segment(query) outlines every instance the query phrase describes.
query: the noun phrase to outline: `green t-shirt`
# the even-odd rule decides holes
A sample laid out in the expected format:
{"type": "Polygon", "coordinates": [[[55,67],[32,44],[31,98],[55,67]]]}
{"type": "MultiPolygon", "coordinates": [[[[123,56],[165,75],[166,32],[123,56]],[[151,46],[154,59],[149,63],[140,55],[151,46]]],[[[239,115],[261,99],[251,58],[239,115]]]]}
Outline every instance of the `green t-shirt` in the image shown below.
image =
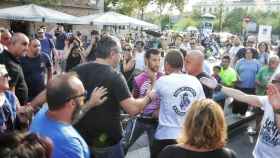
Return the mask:
{"type": "Polygon", "coordinates": [[[260,82],[260,85],[257,85],[256,90],[256,94],[259,95],[265,95],[266,93],[266,87],[269,81],[275,70],[270,69],[268,66],[263,66],[259,72],[258,72],[256,76],[256,80],[260,82]]]}
{"type": "Polygon", "coordinates": [[[226,69],[225,70],[222,66],[219,76],[220,75],[223,85],[230,87],[232,87],[237,80],[237,77],[236,72],[233,68],[229,67],[226,69]]]}

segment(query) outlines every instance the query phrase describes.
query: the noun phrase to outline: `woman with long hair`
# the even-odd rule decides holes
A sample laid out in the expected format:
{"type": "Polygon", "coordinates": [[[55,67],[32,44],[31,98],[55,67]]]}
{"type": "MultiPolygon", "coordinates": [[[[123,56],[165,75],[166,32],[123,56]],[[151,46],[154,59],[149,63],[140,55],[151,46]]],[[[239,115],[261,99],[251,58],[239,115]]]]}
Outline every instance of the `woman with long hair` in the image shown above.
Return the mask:
{"type": "Polygon", "coordinates": [[[267,65],[268,63],[270,51],[269,50],[269,46],[266,42],[262,42],[258,44],[258,59],[262,66],[263,65],[267,65]]]}
{"type": "Polygon", "coordinates": [[[227,127],[223,111],[221,107],[214,101],[210,99],[202,99],[193,103],[188,111],[188,114],[185,120],[182,131],[180,136],[177,140],[178,144],[174,145],[167,146],[164,150],[161,151],[159,158],[235,158],[236,154],[231,150],[225,147],[226,142],[227,138],[227,127]]]}

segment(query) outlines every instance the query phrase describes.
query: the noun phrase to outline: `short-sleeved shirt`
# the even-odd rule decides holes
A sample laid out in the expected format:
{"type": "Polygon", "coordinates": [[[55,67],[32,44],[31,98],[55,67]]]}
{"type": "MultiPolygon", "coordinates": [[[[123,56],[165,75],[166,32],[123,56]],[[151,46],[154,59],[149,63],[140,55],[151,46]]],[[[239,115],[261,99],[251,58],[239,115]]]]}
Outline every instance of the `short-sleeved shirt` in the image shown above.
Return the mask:
{"type": "Polygon", "coordinates": [[[56,36],[55,48],[58,50],[64,50],[65,42],[65,41],[67,37],[66,33],[61,33],[56,36]]]}
{"type": "MultiPolygon", "coordinates": [[[[245,53],[247,48],[241,48],[241,50],[240,48],[236,54],[236,58],[237,60],[241,59],[245,57],[245,53]]],[[[254,48],[250,48],[253,53],[253,58],[257,59],[258,57],[258,53],[256,49],[254,48]]]]}
{"type": "Polygon", "coordinates": [[[253,152],[254,158],[278,158],[280,154],[280,130],[277,126],[275,118],[275,114],[273,110],[272,105],[270,104],[267,96],[262,96],[258,97],[260,101],[262,106],[261,108],[264,112],[264,115],[261,123],[261,127],[257,142],[255,148],[253,152]]]}
{"type": "Polygon", "coordinates": [[[0,108],[0,134],[3,133],[8,130],[13,130],[14,128],[14,122],[16,118],[16,111],[17,103],[17,99],[13,92],[9,91],[5,91],[4,93],[5,99],[4,103],[0,108]]]}
{"type": "Polygon", "coordinates": [[[45,76],[46,74],[46,70],[50,70],[51,68],[52,67],[50,58],[44,53],[40,53],[37,57],[31,58],[27,56],[21,58],[21,63],[25,78],[28,88],[29,100],[31,100],[35,97],[43,90],[44,90],[46,82],[45,76]]]}
{"type": "Polygon", "coordinates": [[[5,65],[9,75],[11,79],[9,82],[10,87],[15,87],[15,93],[21,105],[24,105],[28,100],[28,89],[24,76],[21,65],[20,66],[20,61],[13,56],[12,54],[5,50],[4,52],[0,54],[0,64],[4,64],[5,65]]]}
{"type": "Polygon", "coordinates": [[[248,60],[244,58],[241,58],[237,63],[235,68],[237,73],[239,76],[240,82],[237,86],[241,88],[255,88],[256,84],[255,82],[256,76],[261,67],[260,63],[255,59],[248,60]]]}
{"type": "Polygon", "coordinates": [[[57,121],[51,118],[47,115],[48,108],[47,106],[43,106],[43,107],[36,115],[32,122],[30,129],[31,132],[37,133],[42,136],[47,137],[48,137],[52,140],[53,144],[53,149],[51,157],[54,158],[90,158],[90,154],[89,149],[86,143],[79,133],[75,130],[71,124],[69,124],[57,121]]]}
{"type": "Polygon", "coordinates": [[[52,51],[54,47],[54,41],[53,43],[52,39],[46,38],[42,38],[44,39],[40,39],[41,49],[42,52],[48,55],[51,60],[53,56],[52,52],[53,53],[52,51]]]}
{"type": "Polygon", "coordinates": [[[170,139],[176,139],[181,131],[184,120],[187,114],[189,108],[192,103],[196,100],[205,98],[204,92],[201,84],[197,78],[193,76],[186,74],[181,74],[171,73],[173,74],[163,76],[156,81],[155,86],[156,93],[160,100],[159,123],[155,134],[155,138],[159,140],[170,139]]]}
{"type": "Polygon", "coordinates": [[[236,153],[229,149],[225,148],[212,150],[212,151],[203,152],[199,152],[185,149],[177,145],[169,145],[162,150],[159,156],[159,158],[237,158],[236,153]]]}
{"type": "Polygon", "coordinates": [[[94,88],[103,86],[103,87],[107,88],[108,94],[108,98],[103,104],[92,109],[88,111],[86,115],[74,126],[91,147],[106,147],[118,144],[122,136],[120,121],[120,113],[121,107],[120,102],[131,97],[131,94],[126,83],[125,79],[121,73],[114,70],[112,66],[91,62],[89,63],[80,65],[72,70],[77,73],[84,86],[90,95],[94,88]]]}
{"type": "MultiPolygon", "coordinates": [[[[208,87],[204,85],[202,85],[204,92],[206,98],[212,98],[213,92],[213,90],[208,87]]],[[[195,77],[198,79],[198,80],[203,77],[210,78],[211,78],[209,75],[204,72],[201,73],[195,77]]]]}
{"type": "Polygon", "coordinates": [[[263,66],[257,74],[256,76],[256,80],[260,82],[260,85],[257,85],[256,90],[256,94],[259,95],[265,95],[266,91],[266,87],[272,76],[275,71],[276,70],[271,69],[267,66],[263,66]]]}
{"type": "MultiPolygon", "coordinates": [[[[151,85],[151,81],[150,80],[147,72],[146,71],[142,73],[135,77],[134,82],[134,89],[133,94],[135,98],[140,98],[145,96],[148,89],[151,85]]],[[[143,115],[149,115],[153,113],[153,112],[159,108],[159,98],[155,98],[151,103],[146,106],[145,106],[144,110],[143,115]]],[[[157,79],[159,79],[163,74],[161,73],[157,73],[157,79]]]]}
{"type": "Polygon", "coordinates": [[[225,69],[222,67],[220,72],[219,75],[221,77],[222,83],[226,86],[232,87],[237,80],[237,77],[236,72],[233,68],[229,67],[226,69],[225,69]]]}

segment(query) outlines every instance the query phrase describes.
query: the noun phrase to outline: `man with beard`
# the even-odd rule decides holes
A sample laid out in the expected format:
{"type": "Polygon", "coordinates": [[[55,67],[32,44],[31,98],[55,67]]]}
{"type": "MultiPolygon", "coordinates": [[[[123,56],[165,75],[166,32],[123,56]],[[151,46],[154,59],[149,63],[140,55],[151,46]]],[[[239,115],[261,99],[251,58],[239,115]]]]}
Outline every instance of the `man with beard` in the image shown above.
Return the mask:
{"type": "Polygon", "coordinates": [[[71,124],[79,115],[88,109],[90,109],[104,102],[107,98],[103,96],[106,95],[106,89],[102,88],[96,88],[93,92],[88,102],[84,106],[84,101],[86,94],[83,84],[75,75],[71,74],[62,74],[53,79],[47,86],[46,95],[48,106],[44,106],[36,115],[31,125],[31,131],[39,134],[45,137],[49,137],[53,142],[54,146],[51,158],[89,158],[90,156],[89,148],[84,140],[71,124]]]}
{"type": "MultiPolygon", "coordinates": [[[[135,77],[134,81],[133,92],[133,96],[136,98],[140,98],[145,97],[148,90],[154,85],[155,81],[161,77],[162,73],[159,72],[161,56],[160,51],[157,49],[149,49],[145,54],[145,59],[147,64],[146,69],[146,70],[137,76],[135,77]]],[[[131,145],[146,131],[147,131],[149,139],[150,145],[151,147],[151,143],[153,140],[154,135],[157,125],[157,121],[159,106],[159,98],[155,98],[153,101],[144,108],[143,112],[135,121],[133,128],[129,128],[132,126],[128,126],[127,131],[127,133],[133,132],[132,133],[127,143],[127,149],[131,145]]]]}
{"type": "Polygon", "coordinates": [[[170,50],[165,57],[164,66],[166,75],[158,79],[155,84],[155,89],[156,93],[160,100],[159,121],[157,129],[155,135],[154,141],[152,145],[151,156],[152,158],[156,158],[161,150],[168,145],[175,144],[179,134],[182,129],[184,120],[187,114],[189,108],[192,103],[196,100],[205,98],[205,95],[202,86],[197,78],[191,75],[182,73],[183,63],[183,57],[179,51],[175,50],[170,50]]]}
{"type": "Polygon", "coordinates": [[[51,60],[47,54],[41,52],[41,45],[39,40],[35,39],[31,39],[29,45],[28,51],[26,55],[27,56],[22,57],[20,61],[21,61],[21,64],[26,82],[28,87],[28,99],[29,101],[36,97],[39,93],[45,89],[46,77],[47,74],[47,81],[49,81],[52,77],[52,67],[51,60]]]}

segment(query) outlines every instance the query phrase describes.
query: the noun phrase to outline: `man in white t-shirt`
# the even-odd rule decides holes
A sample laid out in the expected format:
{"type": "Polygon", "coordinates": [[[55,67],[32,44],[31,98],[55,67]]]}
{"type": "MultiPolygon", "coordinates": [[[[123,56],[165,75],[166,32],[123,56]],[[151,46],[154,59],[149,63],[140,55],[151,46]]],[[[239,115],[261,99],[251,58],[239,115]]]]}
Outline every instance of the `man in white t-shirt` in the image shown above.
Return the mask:
{"type": "Polygon", "coordinates": [[[278,158],[280,154],[280,72],[278,72],[267,87],[267,96],[248,95],[238,90],[221,86],[214,80],[209,79],[205,78],[201,79],[201,82],[209,87],[214,88],[217,90],[220,90],[228,96],[230,96],[237,100],[248,104],[253,106],[260,107],[264,111],[264,115],[261,124],[261,128],[255,148],[253,152],[254,158],[278,158]]]}
{"type": "Polygon", "coordinates": [[[143,72],[145,69],[145,59],[144,54],[145,56],[144,46],[144,42],[142,41],[137,41],[135,45],[135,49],[136,47],[134,54],[135,52],[135,59],[136,61],[135,66],[135,70],[139,72],[143,72]]]}
{"type": "Polygon", "coordinates": [[[183,58],[180,52],[175,50],[171,50],[165,57],[165,70],[166,76],[163,76],[155,82],[155,87],[156,93],[160,100],[159,123],[155,135],[155,140],[152,146],[151,157],[157,157],[158,153],[166,146],[171,144],[175,144],[180,132],[182,129],[182,125],[186,116],[188,110],[193,101],[200,99],[205,98],[204,92],[202,86],[197,78],[193,76],[186,74],[182,74],[183,62],[183,58]]]}

